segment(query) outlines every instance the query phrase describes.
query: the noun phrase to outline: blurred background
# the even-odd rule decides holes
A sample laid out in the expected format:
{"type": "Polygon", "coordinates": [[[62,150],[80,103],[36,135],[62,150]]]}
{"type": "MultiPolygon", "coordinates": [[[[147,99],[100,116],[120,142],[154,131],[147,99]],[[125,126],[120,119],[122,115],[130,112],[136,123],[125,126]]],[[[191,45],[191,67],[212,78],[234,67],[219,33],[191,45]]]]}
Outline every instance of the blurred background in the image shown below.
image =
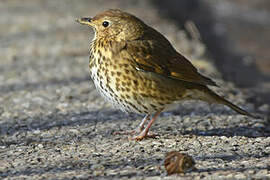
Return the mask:
{"type": "Polygon", "coordinates": [[[167,2],[161,0],[159,1],[154,1],[161,11],[169,17],[174,19],[178,22],[179,26],[184,27],[185,22],[188,20],[192,20],[196,25],[201,35],[202,40],[205,44],[211,56],[214,60],[216,66],[221,73],[224,79],[233,82],[239,87],[241,87],[253,94],[253,98],[249,99],[258,105],[264,102],[270,103],[270,54],[268,49],[268,45],[270,42],[270,2],[266,0],[260,0],[256,1],[248,0],[206,0],[202,1],[198,0],[188,0],[179,2],[175,0],[167,2]]]}

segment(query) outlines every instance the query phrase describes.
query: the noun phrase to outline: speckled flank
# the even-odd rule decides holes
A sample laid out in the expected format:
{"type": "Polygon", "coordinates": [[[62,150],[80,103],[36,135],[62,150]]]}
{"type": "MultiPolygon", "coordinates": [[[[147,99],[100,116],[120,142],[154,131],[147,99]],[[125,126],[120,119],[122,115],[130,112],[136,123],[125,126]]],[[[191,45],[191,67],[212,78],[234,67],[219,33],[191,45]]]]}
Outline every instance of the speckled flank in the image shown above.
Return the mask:
{"type": "MultiPolygon", "coordinates": [[[[168,80],[165,78],[157,77],[152,73],[143,72],[133,67],[128,59],[117,58],[112,58],[112,53],[108,53],[105,49],[95,50],[104,43],[96,41],[92,43],[91,49],[90,70],[91,76],[97,89],[102,96],[116,107],[126,112],[132,112],[144,114],[153,113],[167,107],[169,105],[175,101],[185,98],[179,93],[184,90],[179,87],[175,86],[173,80],[168,80]],[[172,81],[171,86],[167,87],[163,85],[163,80],[172,81]],[[94,45],[99,44],[96,46],[94,45]]],[[[111,43],[107,43],[107,46],[111,46],[111,43]]]]}

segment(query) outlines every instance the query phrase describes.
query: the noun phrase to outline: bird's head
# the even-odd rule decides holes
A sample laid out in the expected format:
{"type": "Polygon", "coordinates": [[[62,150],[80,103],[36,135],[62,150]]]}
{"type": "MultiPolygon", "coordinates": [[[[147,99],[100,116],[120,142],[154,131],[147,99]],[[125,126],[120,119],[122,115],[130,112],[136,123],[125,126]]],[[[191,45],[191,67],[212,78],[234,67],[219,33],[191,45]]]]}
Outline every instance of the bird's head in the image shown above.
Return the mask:
{"type": "Polygon", "coordinates": [[[132,40],[140,38],[143,35],[144,31],[146,25],[140,20],[134,16],[128,13],[115,9],[111,9],[103,12],[99,14],[92,18],[81,18],[76,20],[81,24],[86,25],[87,25],[94,29],[94,30],[96,34],[96,38],[112,38],[116,40],[132,40]]]}

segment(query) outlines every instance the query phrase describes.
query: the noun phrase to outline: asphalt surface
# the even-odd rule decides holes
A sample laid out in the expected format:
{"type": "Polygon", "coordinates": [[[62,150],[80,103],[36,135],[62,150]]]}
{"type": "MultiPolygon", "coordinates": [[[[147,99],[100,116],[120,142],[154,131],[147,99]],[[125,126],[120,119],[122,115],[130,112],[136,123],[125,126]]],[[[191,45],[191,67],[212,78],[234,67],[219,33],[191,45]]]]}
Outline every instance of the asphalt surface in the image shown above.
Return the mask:
{"type": "Polygon", "coordinates": [[[136,15],[161,32],[171,41],[175,48],[189,58],[195,66],[199,68],[201,72],[215,80],[222,87],[213,89],[236,104],[253,113],[269,111],[269,105],[265,104],[256,109],[252,103],[248,103],[246,99],[251,98],[249,93],[245,93],[230,82],[223,81],[220,74],[213,64],[213,60],[206,56],[207,52],[205,45],[195,39],[190,39],[185,32],[177,26],[175,22],[161,16],[158,10],[149,1],[128,1],[82,0],[78,1],[66,0],[49,1],[41,0],[15,0],[11,1],[0,1],[0,143],[0,177],[6,179],[156,179],[265,179],[270,178],[270,128],[266,117],[255,119],[236,114],[226,107],[219,105],[210,105],[198,101],[184,102],[174,111],[164,112],[150,130],[159,135],[156,139],[146,139],[140,142],[130,141],[127,136],[113,135],[113,132],[121,130],[133,130],[140,122],[142,117],[135,114],[126,114],[114,109],[99,96],[89,76],[88,63],[88,50],[90,41],[93,36],[92,30],[75,22],[76,17],[93,16],[103,10],[110,8],[120,8],[136,15]],[[168,176],[163,165],[165,154],[174,150],[188,154],[195,159],[197,170],[183,174],[168,176]]]}

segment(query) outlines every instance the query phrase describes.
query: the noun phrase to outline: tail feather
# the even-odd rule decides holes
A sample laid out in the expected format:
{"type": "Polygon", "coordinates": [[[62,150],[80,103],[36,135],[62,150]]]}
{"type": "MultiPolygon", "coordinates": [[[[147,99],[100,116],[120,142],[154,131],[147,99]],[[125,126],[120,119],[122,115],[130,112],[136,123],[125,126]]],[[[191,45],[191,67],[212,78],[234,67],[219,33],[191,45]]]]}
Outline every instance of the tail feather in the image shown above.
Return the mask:
{"type": "Polygon", "coordinates": [[[220,96],[208,88],[206,86],[207,92],[207,94],[211,96],[211,98],[213,98],[214,99],[216,103],[221,104],[223,104],[229,107],[236,112],[240,113],[240,114],[255,118],[257,118],[256,116],[250,113],[235,105],[229,101],[220,96]]]}

